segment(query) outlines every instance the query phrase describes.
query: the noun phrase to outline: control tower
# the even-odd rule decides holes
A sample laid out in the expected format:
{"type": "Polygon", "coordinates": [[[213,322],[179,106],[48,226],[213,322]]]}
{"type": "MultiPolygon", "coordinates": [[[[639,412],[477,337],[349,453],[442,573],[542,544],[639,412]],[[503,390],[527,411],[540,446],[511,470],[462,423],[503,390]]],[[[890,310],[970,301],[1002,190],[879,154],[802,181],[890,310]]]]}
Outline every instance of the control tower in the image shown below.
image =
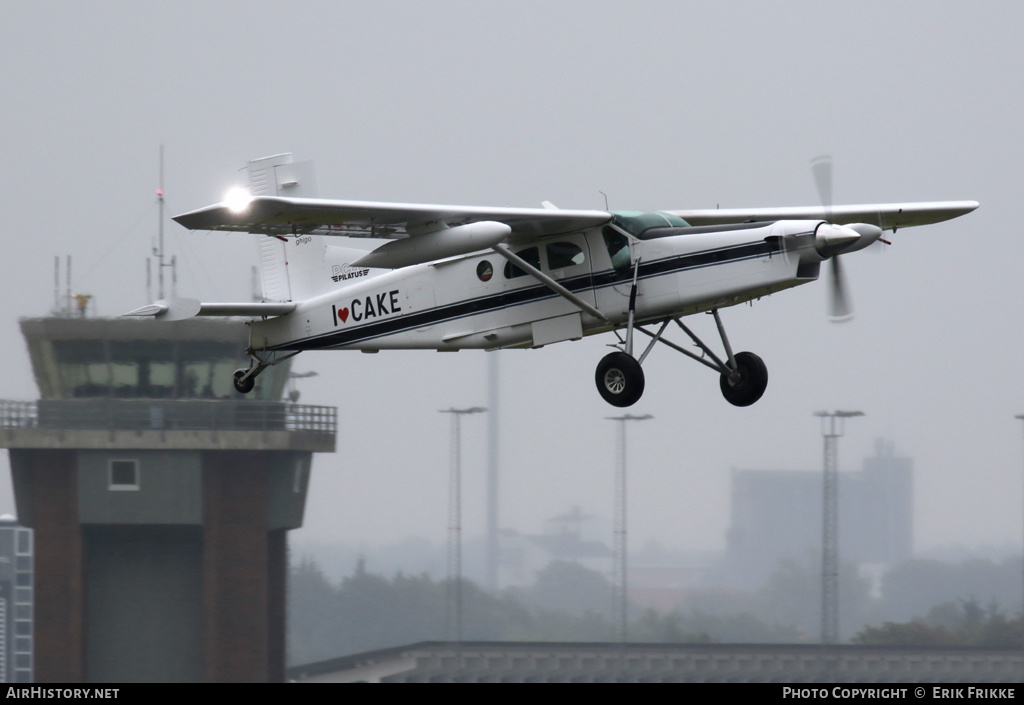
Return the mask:
{"type": "Polygon", "coordinates": [[[33,402],[0,401],[0,447],[8,447],[19,523],[34,529],[35,569],[34,674],[37,682],[222,682],[283,681],[285,662],[286,531],[301,526],[313,453],[335,450],[336,408],[281,402],[289,365],[269,368],[246,399],[234,391],[231,378],[247,342],[247,327],[239,321],[197,319],[168,323],[145,320],[57,317],[21,320],[41,398],[33,402]]]}

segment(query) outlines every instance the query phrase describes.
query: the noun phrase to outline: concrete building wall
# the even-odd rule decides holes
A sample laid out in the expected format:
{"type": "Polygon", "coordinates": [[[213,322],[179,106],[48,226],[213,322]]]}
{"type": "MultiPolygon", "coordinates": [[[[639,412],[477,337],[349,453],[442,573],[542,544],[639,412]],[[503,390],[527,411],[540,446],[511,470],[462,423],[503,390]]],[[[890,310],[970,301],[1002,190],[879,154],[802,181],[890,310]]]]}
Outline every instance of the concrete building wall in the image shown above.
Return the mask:
{"type": "Polygon", "coordinates": [[[10,449],[19,513],[33,525],[39,553],[36,569],[36,678],[38,682],[253,682],[282,680],[285,666],[285,594],[287,578],[286,530],[301,525],[311,459],[309,451],[186,450],[182,451],[65,450],[10,449]],[[110,462],[128,459],[138,461],[137,489],[111,489],[110,462]]]}
{"type": "Polygon", "coordinates": [[[199,682],[203,680],[202,627],[202,538],[200,526],[85,526],[84,545],[87,556],[85,574],[85,619],[89,626],[86,636],[86,671],[90,682],[199,682]]]}
{"type": "Polygon", "coordinates": [[[72,683],[85,681],[83,600],[84,590],[82,538],[78,518],[76,452],[68,450],[37,450],[11,449],[9,453],[19,519],[24,525],[33,527],[36,552],[35,561],[35,678],[37,682],[72,683]]]}
{"type": "Polygon", "coordinates": [[[202,502],[201,453],[197,451],[126,450],[78,451],[78,495],[79,519],[84,524],[140,524],[155,525],[170,524],[199,526],[202,522],[202,502]],[[134,464],[137,482],[133,484],[116,484],[112,474],[118,464],[134,464]]]}

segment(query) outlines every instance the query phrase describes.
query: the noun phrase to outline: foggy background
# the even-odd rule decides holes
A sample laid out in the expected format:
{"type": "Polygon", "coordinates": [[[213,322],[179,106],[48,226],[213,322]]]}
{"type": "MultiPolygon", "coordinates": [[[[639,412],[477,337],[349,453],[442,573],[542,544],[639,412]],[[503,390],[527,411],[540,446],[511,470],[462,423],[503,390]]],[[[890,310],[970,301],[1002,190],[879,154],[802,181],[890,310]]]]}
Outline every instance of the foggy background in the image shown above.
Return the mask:
{"type": "MultiPolygon", "coordinates": [[[[156,241],[159,145],[164,144],[167,217],[219,201],[229,187],[243,183],[245,160],[287,151],[316,162],[321,196],[347,199],[531,207],[547,199],[564,208],[602,208],[635,209],[818,205],[809,160],[825,152],[835,159],[835,203],[975,199],[981,208],[949,223],[896,232],[893,244],[844,257],[856,315],[846,326],[826,321],[826,286],[819,282],[721,312],[734,349],[755,351],[769,366],[769,390],[755,407],[735,409],[721,398],[716,374],[661,345],[645,362],[647,393],[630,412],[656,418],[629,428],[629,546],[656,542],[671,550],[707,551],[725,548],[731,469],[818,469],[823,455],[817,410],[858,409],[839,447],[840,470],[858,469],[880,437],[914,460],[915,550],[956,546],[1019,552],[1022,534],[1023,412],[1020,202],[1024,185],[1020,40],[1024,11],[1020,2],[485,2],[0,3],[0,196],[4,217],[0,307],[0,399],[38,397],[17,320],[47,315],[53,305],[53,257],[73,255],[73,290],[93,295],[97,314],[112,317],[147,303],[145,261],[156,241]]],[[[442,546],[446,536],[450,417],[438,409],[487,404],[487,356],[501,356],[501,526],[538,534],[545,520],[575,506],[611,517],[616,428],[594,386],[593,371],[612,335],[535,350],[500,352],[306,352],[292,368],[320,375],[300,382],[301,402],[339,407],[338,453],[316,456],[304,528],[291,533],[292,546],[344,543],[368,551],[415,536],[442,546]]],[[[253,235],[188,233],[167,220],[166,253],[178,256],[178,294],[213,301],[248,301],[256,249],[253,235]]],[[[463,422],[464,536],[469,540],[485,531],[486,417],[474,415],[463,422]]],[[[14,512],[4,454],[0,511],[14,512]]],[[[718,348],[712,319],[700,315],[692,326],[718,348]]]]}

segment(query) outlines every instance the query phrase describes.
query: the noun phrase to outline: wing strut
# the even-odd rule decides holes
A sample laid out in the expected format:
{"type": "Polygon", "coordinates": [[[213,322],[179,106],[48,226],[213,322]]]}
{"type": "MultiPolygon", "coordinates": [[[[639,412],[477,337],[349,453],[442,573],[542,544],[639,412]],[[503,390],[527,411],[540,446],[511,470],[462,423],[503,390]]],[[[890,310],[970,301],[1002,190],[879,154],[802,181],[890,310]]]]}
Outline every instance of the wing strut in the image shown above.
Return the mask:
{"type": "Polygon", "coordinates": [[[633,340],[634,318],[636,305],[638,272],[640,261],[639,256],[634,263],[633,279],[630,292],[627,327],[625,345],[625,353],[631,357],[633,356],[633,340]]]}
{"type": "Polygon", "coordinates": [[[553,279],[528,263],[517,255],[511,252],[507,246],[502,243],[498,243],[492,247],[494,251],[526,272],[555,292],[589,314],[602,321],[611,324],[610,320],[596,308],[577,296],[553,279]]]}

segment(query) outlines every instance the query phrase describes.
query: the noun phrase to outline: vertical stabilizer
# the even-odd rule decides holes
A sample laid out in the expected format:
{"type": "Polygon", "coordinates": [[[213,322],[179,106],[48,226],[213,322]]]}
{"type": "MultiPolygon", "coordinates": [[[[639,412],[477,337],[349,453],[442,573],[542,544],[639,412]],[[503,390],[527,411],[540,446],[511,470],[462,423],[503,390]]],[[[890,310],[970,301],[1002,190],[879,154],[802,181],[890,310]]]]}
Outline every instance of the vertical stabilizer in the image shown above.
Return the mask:
{"type": "MultiPolygon", "coordinates": [[[[309,280],[313,271],[323,267],[325,246],[319,238],[292,238],[286,241],[273,237],[261,237],[258,242],[263,299],[267,301],[289,301],[302,299],[309,295],[308,286],[302,283],[309,280]]],[[[250,192],[254,196],[313,197],[318,196],[313,161],[293,162],[291,153],[286,153],[249,161],[247,165],[250,192]]]]}

